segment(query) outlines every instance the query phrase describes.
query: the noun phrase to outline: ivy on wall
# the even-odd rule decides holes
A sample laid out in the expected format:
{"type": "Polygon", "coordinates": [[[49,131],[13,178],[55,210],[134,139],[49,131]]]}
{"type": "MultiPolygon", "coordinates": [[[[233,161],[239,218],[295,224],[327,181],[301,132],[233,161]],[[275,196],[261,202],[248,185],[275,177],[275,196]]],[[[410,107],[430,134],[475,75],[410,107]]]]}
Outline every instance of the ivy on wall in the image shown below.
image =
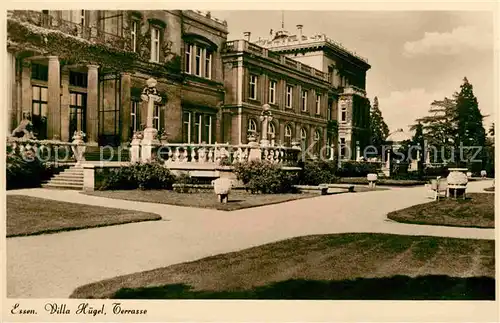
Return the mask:
{"type": "MultiPolygon", "coordinates": [[[[121,72],[134,72],[141,63],[145,61],[149,61],[150,55],[149,51],[151,38],[149,30],[144,34],[141,32],[138,36],[138,47],[143,50],[139,53],[132,52],[130,46],[130,41],[126,42],[125,49],[121,49],[104,44],[92,42],[85,39],[67,34],[58,30],[52,30],[19,21],[10,17],[7,22],[8,34],[8,39],[10,44],[14,44],[21,49],[36,51],[46,55],[53,55],[57,56],[62,60],[68,63],[74,63],[95,64],[121,72]]],[[[180,56],[173,54],[170,60],[161,65],[155,64],[151,64],[151,71],[155,71],[155,74],[159,76],[165,76],[165,74],[180,74],[181,68],[181,61],[180,56]]]]}

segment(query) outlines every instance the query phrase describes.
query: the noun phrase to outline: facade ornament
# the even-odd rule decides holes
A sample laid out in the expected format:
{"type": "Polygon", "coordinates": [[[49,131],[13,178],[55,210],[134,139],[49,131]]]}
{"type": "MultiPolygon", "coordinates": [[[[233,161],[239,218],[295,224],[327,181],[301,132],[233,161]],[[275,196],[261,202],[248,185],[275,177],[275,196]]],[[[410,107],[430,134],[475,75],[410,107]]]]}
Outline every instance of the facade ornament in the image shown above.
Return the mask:
{"type": "Polygon", "coordinates": [[[14,137],[26,139],[36,139],[33,133],[33,125],[31,115],[28,111],[28,113],[23,114],[23,118],[17,127],[12,131],[11,136],[14,137]]]}

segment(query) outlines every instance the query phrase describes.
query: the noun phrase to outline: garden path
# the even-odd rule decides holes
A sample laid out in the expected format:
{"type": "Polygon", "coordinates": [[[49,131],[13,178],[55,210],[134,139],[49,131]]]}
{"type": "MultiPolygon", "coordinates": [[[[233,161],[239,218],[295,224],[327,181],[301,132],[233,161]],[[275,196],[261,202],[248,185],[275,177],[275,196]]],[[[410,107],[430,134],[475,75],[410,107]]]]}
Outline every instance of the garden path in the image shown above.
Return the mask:
{"type": "MultiPolygon", "coordinates": [[[[397,223],[385,218],[388,212],[429,201],[424,187],[411,187],[360,193],[323,196],[231,212],[109,199],[81,194],[77,191],[34,189],[10,191],[6,194],[20,194],[62,201],[158,213],[163,217],[162,221],[145,222],[27,237],[7,238],[7,297],[26,298],[66,298],[77,286],[112,277],[198,259],[212,255],[234,251],[297,236],[316,234],[351,232],[375,232],[414,235],[425,235],[480,239],[495,239],[494,229],[481,229],[416,225],[397,223]]],[[[491,181],[469,182],[469,192],[483,192],[483,188],[491,186],[491,181]]]]}

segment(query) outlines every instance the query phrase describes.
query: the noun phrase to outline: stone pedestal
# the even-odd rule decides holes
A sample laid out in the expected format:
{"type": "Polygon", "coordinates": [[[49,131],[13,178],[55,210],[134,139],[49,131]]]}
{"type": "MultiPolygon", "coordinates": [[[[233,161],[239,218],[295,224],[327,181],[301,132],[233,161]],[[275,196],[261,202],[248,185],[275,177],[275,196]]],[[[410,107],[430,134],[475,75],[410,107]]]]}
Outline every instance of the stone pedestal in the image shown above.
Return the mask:
{"type": "Polygon", "coordinates": [[[147,119],[146,128],[144,131],[143,138],[141,142],[141,158],[142,162],[148,162],[152,160],[152,155],[153,147],[160,145],[160,142],[157,138],[158,130],[153,127],[153,121],[154,107],[156,102],[161,102],[161,98],[158,93],[156,86],[157,83],[155,79],[151,78],[147,80],[147,87],[145,87],[140,98],[147,103],[147,119]]]}

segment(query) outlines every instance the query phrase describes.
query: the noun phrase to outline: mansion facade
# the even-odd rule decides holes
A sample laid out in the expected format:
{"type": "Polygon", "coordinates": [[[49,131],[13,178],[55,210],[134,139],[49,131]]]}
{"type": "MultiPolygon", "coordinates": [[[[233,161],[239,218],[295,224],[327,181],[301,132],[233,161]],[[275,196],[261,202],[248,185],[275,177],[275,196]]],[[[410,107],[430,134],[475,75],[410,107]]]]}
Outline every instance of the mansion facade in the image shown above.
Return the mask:
{"type": "Polygon", "coordinates": [[[273,119],[268,126],[268,139],[273,144],[291,145],[292,141],[298,140],[308,147],[312,145],[317,149],[338,143],[353,153],[355,145],[362,147],[368,144],[369,106],[365,90],[366,71],[371,67],[365,60],[322,35],[311,37],[292,35],[281,29],[269,40],[250,41],[249,32],[246,39],[227,41],[227,23],[211,16],[209,12],[186,10],[126,11],[93,10],[39,11],[15,11],[8,11],[8,87],[8,124],[9,134],[23,119],[30,118],[36,138],[70,141],[75,131],[83,131],[89,145],[128,145],[134,133],[143,129],[146,122],[147,104],[141,101],[141,94],[148,78],[155,77],[162,100],[154,108],[153,125],[173,143],[216,143],[245,144],[249,133],[262,133],[259,117],[264,104],[270,104],[273,119]],[[330,130],[333,119],[338,121],[337,139],[330,130]]]}

